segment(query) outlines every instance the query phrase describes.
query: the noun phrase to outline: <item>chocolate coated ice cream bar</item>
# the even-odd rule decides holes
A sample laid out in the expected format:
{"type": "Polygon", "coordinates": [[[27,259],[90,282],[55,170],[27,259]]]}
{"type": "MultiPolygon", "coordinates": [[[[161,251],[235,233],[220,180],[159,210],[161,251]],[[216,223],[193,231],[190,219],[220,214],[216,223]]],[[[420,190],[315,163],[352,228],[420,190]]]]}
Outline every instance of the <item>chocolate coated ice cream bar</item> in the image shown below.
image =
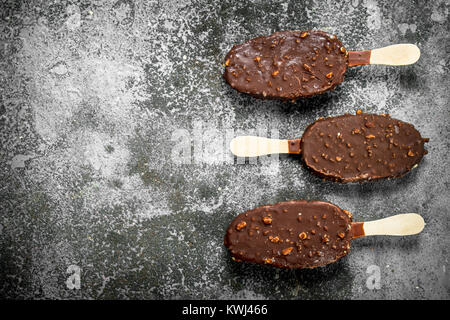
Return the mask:
{"type": "Polygon", "coordinates": [[[395,215],[384,219],[367,222],[353,222],[352,214],[329,202],[297,200],[278,203],[274,205],[266,205],[240,214],[230,224],[226,232],[224,243],[235,261],[243,261],[270,265],[283,268],[312,268],[329,264],[347,255],[350,251],[352,239],[370,235],[394,235],[401,236],[419,233],[424,228],[424,221],[420,215],[411,213],[395,215]]]}
{"type": "Polygon", "coordinates": [[[233,47],[224,58],[225,70],[223,75],[228,84],[235,89],[259,98],[290,100],[295,100],[302,97],[309,97],[333,89],[343,81],[348,66],[370,64],[406,65],[416,62],[420,55],[420,50],[413,44],[401,44],[373,50],[361,51],[347,51],[337,37],[321,31],[287,31],[277,32],[271,35],[258,37],[233,47]]]}
{"type": "Polygon", "coordinates": [[[424,143],[430,140],[426,138],[422,138],[420,134],[411,124],[392,118],[386,114],[366,114],[358,111],[356,115],[347,114],[340,116],[319,119],[307,127],[301,139],[280,140],[249,136],[242,136],[234,138],[230,143],[231,152],[240,157],[251,157],[274,153],[282,153],[301,154],[304,164],[313,172],[323,178],[339,182],[360,182],[385,178],[401,177],[418,165],[423,157],[427,152],[424,147],[424,143]]]}

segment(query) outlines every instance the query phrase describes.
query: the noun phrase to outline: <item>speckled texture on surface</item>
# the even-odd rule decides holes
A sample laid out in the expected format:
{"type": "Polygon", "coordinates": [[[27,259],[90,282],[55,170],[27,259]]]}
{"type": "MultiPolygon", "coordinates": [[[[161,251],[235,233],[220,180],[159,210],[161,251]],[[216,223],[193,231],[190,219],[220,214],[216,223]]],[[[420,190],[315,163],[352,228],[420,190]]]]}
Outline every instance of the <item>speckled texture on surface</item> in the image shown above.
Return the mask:
{"type": "Polygon", "coordinates": [[[0,7],[0,293],[3,298],[130,299],[169,299],[182,298],[215,299],[449,299],[449,153],[449,4],[445,1],[424,2],[375,0],[331,1],[101,1],[2,1],[0,7]],[[300,137],[307,125],[320,117],[352,112],[359,108],[366,112],[389,113],[394,117],[413,124],[429,140],[428,153],[418,168],[401,179],[363,184],[339,184],[321,181],[302,166],[297,156],[280,156],[279,161],[239,162],[230,157],[225,143],[241,130],[285,138],[300,137]],[[284,270],[232,262],[223,244],[224,231],[235,215],[260,205],[301,198],[329,201],[352,212],[356,221],[367,221],[398,213],[419,212],[427,223],[421,235],[406,237],[373,237],[353,240],[351,254],[334,264],[313,270],[284,270]],[[317,29],[336,34],[349,50],[370,49],[396,43],[416,43],[422,50],[421,58],[415,65],[402,67],[368,66],[349,69],[343,84],[330,93],[293,103],[258,100],[235,92],[222,80],[223,58],[232,45],[257,36],[288,29],[317,29]],[[183,164],[178,161],[174,149],[182,140],[192,144],[192,153],[183,164]],[[80,289],[67,284],[73,265],[80,269],[80,289]],[[380,275],[376,286],[372,284],[373,270],[380,275]],[[214,147],[221,142],[225,148],[214,147]]]}

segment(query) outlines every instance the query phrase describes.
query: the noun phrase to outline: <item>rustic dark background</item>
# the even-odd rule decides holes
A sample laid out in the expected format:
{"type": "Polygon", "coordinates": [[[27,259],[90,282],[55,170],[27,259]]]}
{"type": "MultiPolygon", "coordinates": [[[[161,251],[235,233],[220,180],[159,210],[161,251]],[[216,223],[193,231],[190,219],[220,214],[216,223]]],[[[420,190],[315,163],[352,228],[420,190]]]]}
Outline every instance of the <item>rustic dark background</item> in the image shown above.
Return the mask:
{"type": "Polygon", "coordinates": [[[390,1],[386,0],[320,1],[115,1],[0,1],[0,294],[2,298],[49,299],[169,299],[186,298],[209,299],[418,299],[449,299],[449,151],[449,3],[445,1],[390,1]],[[300,137],[307,125],[320,117],[358,110],[387,114],[415,125],[425,138],[429,136],[428,153],[418,168],[401,179],[373,183],[344,185],[322,181],[305,170],[298,157],[282,157],[277,161],[240,164],[232,160],[225,145],[231,130],[259,130],[267,135],[278,133],[280,138],[300,137]],[[337,263],[319,269],[290,271],[232,262],[223,245],[224,230],[235,215],[259,205],[300,198],[330,201],[352,212],[356,220],[365,221],[400,213],[415,212],[422,214],[427,224],[421,235],[406,237],[375,237],[354,240],[351,253],[337,263]],[[223,57],[233,44],[284,29],[318,29],[336,34],[349,50],[371,49],[397,43],[416,43],[423,55],[415,65],[400,67],[368,66],[349,69],[344,83],[331,93],[293,103],[257,100],[231,90],[221,78],[223,57]],[[182,141],[193,144],[192,155],[182,164],[172,153],[182,141]],[[372,284],[379,271],[379,287],[372,284]],[[203,152],[198,153],[200,138],[203,152]]]}

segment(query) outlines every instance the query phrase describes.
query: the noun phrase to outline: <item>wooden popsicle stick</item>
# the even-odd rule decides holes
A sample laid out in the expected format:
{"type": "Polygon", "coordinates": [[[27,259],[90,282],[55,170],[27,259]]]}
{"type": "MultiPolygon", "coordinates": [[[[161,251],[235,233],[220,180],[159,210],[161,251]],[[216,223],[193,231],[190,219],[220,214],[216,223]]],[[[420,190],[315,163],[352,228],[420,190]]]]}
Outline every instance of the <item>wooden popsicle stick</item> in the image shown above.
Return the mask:
{"type": "Polygon", "coordinates": [[[388,65],[398,66],[401,65],[409,65],[417,62],[420,57],[420,49],[416,45],[412,44],[397,44],[381,48],[371,50],[363,51],[348,51],[349,57],[349,62],[348,66],[351,67],[359,65],[373,64],[388,65]]]}
{"type": "Polygon", "coordinates": [[[279,153],[277,154],[287,153],[300,154],[300,139],[292,139],[288,140],[272,139],[262,137],[252,136],[240,136],[233,139],[230,143],[230,149],[233,154],[239,157],[256,157],[265,155],[279,153]]]}
{"type": "Polygon", "coordinates": [[[358,222],[352,223],[353,238],[356,238],[364,236],[381,235],[401,236],[412,235],[419,233],[423,230],[425,223],[422,217],[415,213],[408,213],[406,214],[400,214],[377,220],[365,222],[358,222]]]}

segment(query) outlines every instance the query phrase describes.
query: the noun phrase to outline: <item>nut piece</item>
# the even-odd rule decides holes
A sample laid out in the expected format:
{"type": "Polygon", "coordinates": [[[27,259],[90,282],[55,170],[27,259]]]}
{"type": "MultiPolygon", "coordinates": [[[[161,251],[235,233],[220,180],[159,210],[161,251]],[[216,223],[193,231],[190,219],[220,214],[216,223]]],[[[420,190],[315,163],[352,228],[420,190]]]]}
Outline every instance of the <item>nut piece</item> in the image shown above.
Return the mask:
{"type": "Polygon", "coordinates": [[[342,211],[351,219],[352,219],[352,213],[347,210],[343,209],[342,211]]]}
{"type": "Polygon", "coordinates": [[[413,157],[415,155],[413,151],[409,150],[407,154],[409,157],[413,157]]]}
{"type": "Polygon", "coordinates": [[[278,243],[280,239],[279,238],[278,236],[272,237],[274,236],[269,236],[269,240],[274,243],[278,243]]]}
{"type": "Polygon", "coordinates": [[[236,230],[240,231],[242,229],[246,227],[247,223],[244,221],[241,222],[236,225],[236,230]]]}
{"type": "Polygon", "coordinates": [[[329,72],[331,73],[326,74],[326,76],[329,80],[330,79],[333,77],[333,72],[329,72]]]}
{"type": "Polygon", "coordinates": [[[225,63],[225,66],[229,66],[230,64],[230,59],[227,59],[225,63]]]}
{"type": "Polygon", "coordinates": [[[307,32],[303,32],[300,36],[300,38],[304,38],[308,36],[308,33],[307,32]]]}
{"type": "Polygon", "coordinates": [[[345,236],[345,233],[343,232],[339,232],[338,235],[342,240],[345,236]]]}
{"type": "Polygon", "coordinates": [[[293,247],[290,247],[283,249],[281,253],[284,255],[289,255],[291,253],[294,248],[293,247]]]}
{"type": "Polygon", "coordinates": [[[264,223],[264,224],[268,225],[272,223],[272,218],[268,216],[264,216],[262,219],[264,223]]]}
{"type": "Polygon", "coordinates": [[[267,258],[263,260],[265,261],[264,262],[268,264],[272,264],[274,262],[274,258],[267,258]]]}
{"type": "Polygon", "coordinates": [[[302,240],[306,239],[307,236],[305,232],[303,232],[299,234],[299,238],[302,240]]]}

